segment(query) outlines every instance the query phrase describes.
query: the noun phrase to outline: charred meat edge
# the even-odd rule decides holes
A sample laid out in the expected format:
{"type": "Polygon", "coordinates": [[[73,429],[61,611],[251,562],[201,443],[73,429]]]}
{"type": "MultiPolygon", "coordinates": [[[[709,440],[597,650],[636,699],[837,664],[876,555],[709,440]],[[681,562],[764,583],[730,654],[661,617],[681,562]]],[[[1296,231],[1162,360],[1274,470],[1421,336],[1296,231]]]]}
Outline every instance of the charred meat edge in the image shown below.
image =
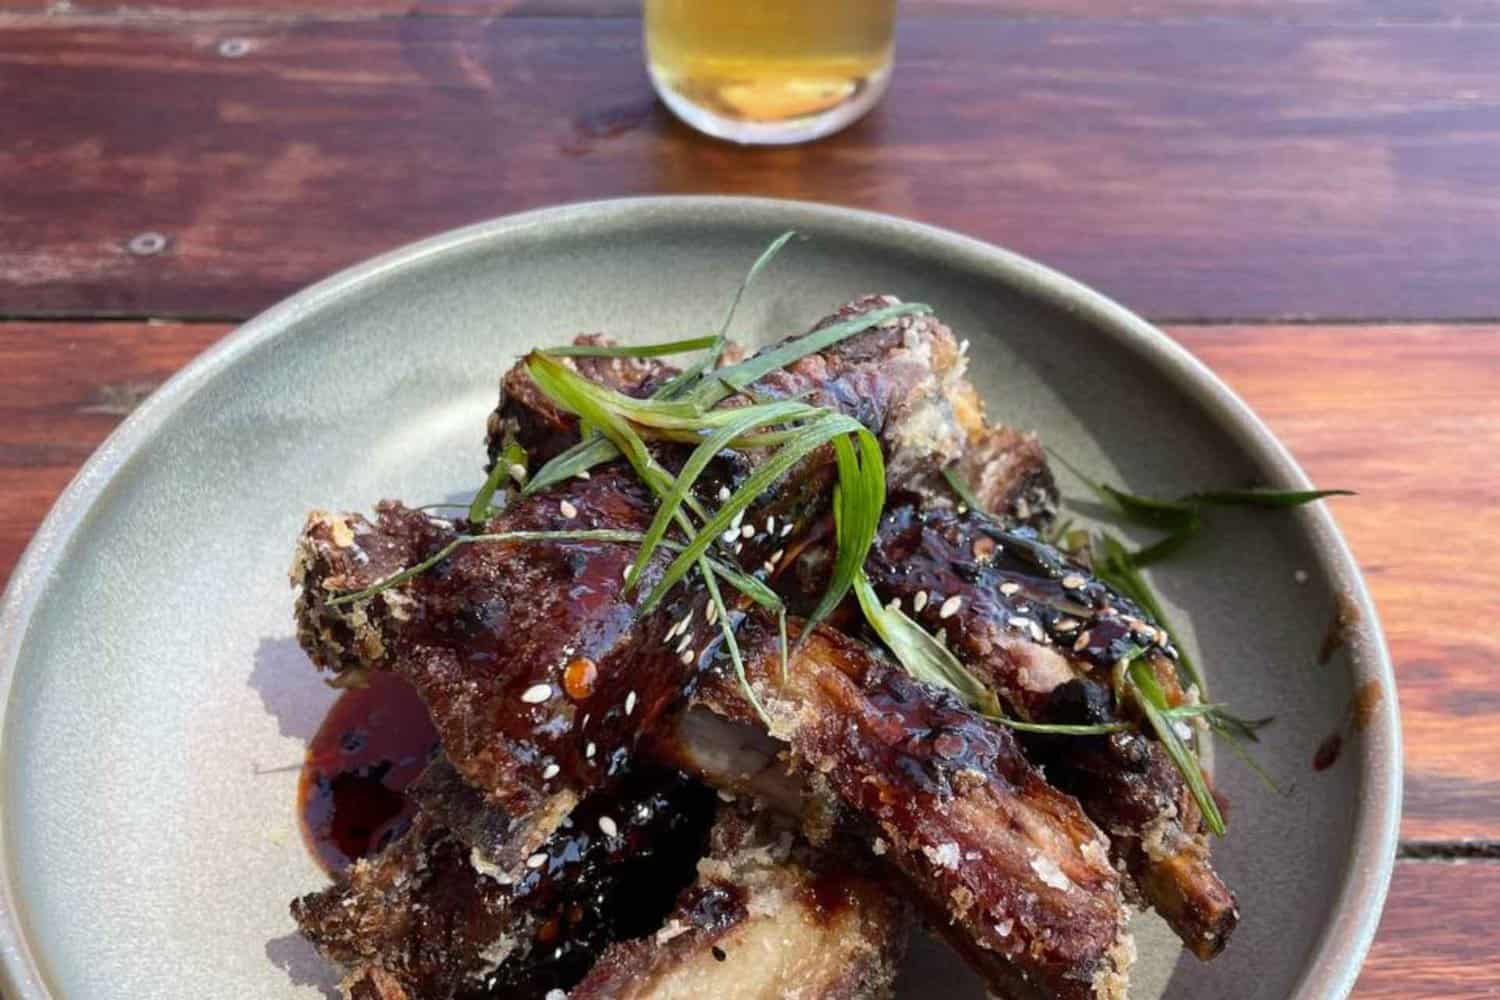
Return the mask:
{"type": "MultiPolygon", "coordinates": [[[[964,708],[947,695],[924,687],[866,647],[830,629],[818,628],[807,638],[783,679],[772,625],[753,619],[744,630],[750,684],[771,715],[770,744],[748,735],[705,752],[704,724],[685,732],[693,746],[675,745],[670,734],[652,743],[653,751],[713,782],[755,791],[775,782],[771,761],[780,761],[779,744],[802,790],[778,795],[783,802],[800,804],[810,837],[841,831],[860,837],[922,908],[933,927],[949,939],[1002,996],[1070,999],[1123,997],[1132,952],[1118,873],[1110,864],[1107,841],[1071,797],[1052,788],[1026,759],[1011,735],[964,708]]],[[[751,731],[764,728],[735,681],[712,672],[694,695],[695,708],[751,731]]]]}
{"type": "Polygon", "coordinates": [[[790,995],[816,1000],[875,1000],[888,997],[905,950],[909,921],[905,906],[875,877],[850,866],[847,853],[813,849],[775,822],[770,814],[725,805],[712,833],[709,853],[698,863],[698,877],[655,935],[609,946],[583,981],[569,992],[570,1000],[667,1000],[674,998],[722,997],[738,1000],[777,1000],[790,995]]]}

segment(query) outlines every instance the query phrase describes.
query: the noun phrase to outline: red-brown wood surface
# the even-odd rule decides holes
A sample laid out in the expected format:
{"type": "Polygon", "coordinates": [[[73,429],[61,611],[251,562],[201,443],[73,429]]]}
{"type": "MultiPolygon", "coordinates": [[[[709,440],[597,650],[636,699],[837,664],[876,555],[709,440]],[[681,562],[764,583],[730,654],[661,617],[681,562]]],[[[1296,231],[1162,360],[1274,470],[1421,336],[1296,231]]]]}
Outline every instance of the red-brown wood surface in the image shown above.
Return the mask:
{"type": "Polygon", "coordinates": [[[1403,851],[1379,935],[1355,994],[1362,1000],[1500,995],[1500,975],[1486,931],[1500,910],[1500,697],[1494,693],[1494,544],[1500,536],[1500,76],[1500,5],[1488,0],[1001,0],[909,0],[894,90],[872,117],[836,139],[797,150],[739,150],[692,135],[653,103],[642,69],[634,0],[154,0],[0,0],[0,78],[0,580],[78,465],[146,393],[244,316],[340,266],[432,231],[521,208],[625,193],[736,192],[831,200],[952,226],[1044,258],[1159,318],[1221,321],[1172,325],[1170,332],[1221,374],[1267,421],[1319,483],[1355,486],[1362,495],[1333,508],[1376,596],[1396,664],[1407,755],[1403,851]],[[161,253],[131,253],[130,239],[147,232],[167,238],[161,253]],[[191,321],[106,320],[109,316],[178,316],[191,321]]]}
{"type": "Polygon", "coordinates": [[[0,25],[0,101],[8,138],[0,155],[0,314],[244,316],[340,266],[433,231],[527,207],[620,194],[742,192],[846,203],[955,227],[1051,262],[1156,317],[1472,318],[1500,314],[1500,200],[1494,196],[1500,135],[1500,24],[1298,24],[1271,20],[1007,18],[972,15],[911,16],[902,26],[894,89],[867,120],[817,147],[744,151],[693,134],[654,104],[641,63],[639,22],[625,18],[441,17],[233,22],[204,18],[21,17],[0,25]],[[132,254],[131,239],[152,232],[167,240],[161,253],[132,254]],[[229,40],[244,42],[242,55],[222,55],[229,40]]]}
{"type": "Polygon", "coordinates": [[[1493,922],[1500,893],[1500,864],[1493,862],[1459,863],[1402,861],[1398,863],[1379,932],[1353,995],[1356,1000],[1464,1000],[1500,996],[1500,965],[1495,962],[1495,947],[1484,931],[1493,922]]]}

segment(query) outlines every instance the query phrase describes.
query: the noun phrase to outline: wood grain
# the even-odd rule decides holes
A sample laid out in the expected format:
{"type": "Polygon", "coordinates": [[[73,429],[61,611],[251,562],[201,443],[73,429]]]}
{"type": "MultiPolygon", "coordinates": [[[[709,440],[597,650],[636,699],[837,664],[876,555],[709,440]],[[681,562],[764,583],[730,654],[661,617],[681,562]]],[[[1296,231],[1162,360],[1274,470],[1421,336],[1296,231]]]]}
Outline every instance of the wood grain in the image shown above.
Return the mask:
{"type": "Polygon", "coordinates": [[[847,203],[950,226],[1051,262],[1155,317],[1500,318],[1500,199],[1493,197],[1500,154],[1500,25],[1449,23],[1422,25],[1300,24],[1275,20],[1026,18],[948,15],[906,18],[893,93],[867,120],[827,142],[797,149],[742,150],[704,139],[676,123],[654,101],[640,64],[639,23],[626,19],[438,17],[280,21],[198,18],[10,17],[0,22],[0,100],[7,138],[0,157],[0,315],[244,316],[345,264],[437,230],[528,207],[611,195],[687,192],[749,193],[847,203]],[[160,253],[131,253],[131,239],[152,232],[165,238],[160,253]],[[244,55],[220,54],[227,39],[243,39],[244,55]]]}
{"type": "MultiPolygon", "coordinates": [[[[1500,749],[1500,697],[1495,694],[1492,665],[1500,661],[1500,642],[1488,624],[1495,606],[1490,553],[1500,535],[1500,475],[1493,462],[1500,449],[1500,327],[1406,326],[1383,327],[1250,326],[1173,328],[1169,331],[1218,371],[1269,423],[1317,482],[1356,488],[1361,496],[1333,507],[1374,592],[1396,663],[1407,754],[1404,836],[1412,840],[1500,840],[1500,783],[1493,766],[1500,749]]],[[[213,324],[0,323],[0,576],[7,573],[52,501],[79,465],[140,396],[223,334],[227,327],[213,324]]]]}
{"type": "Polygon", "coordinates": [[[1262,416],[1317,483],[1356,489],[1360,497],[1330,505],[1371,587],[1395,662],[1406,751],[1404,838],[1425,840],[1500,839],[1500,691],[1495,684],[1495,664],[1500,662],[1500,634],[1494,627],[1496,577],[1490,555],[1500,537],[1500,473],[1494,464],[1500,448],[1500,327],[1319,327],[1174,328],[1171,332],[1223,377],[1262,416]]]}
{"type": "Polygon", "coordinates": [[[1456,864],[1421,862],[1399,862],[1377,937],[1352,997],[1356,1000],[1452,1000],[1500,996],[1500,968],[1489,933],[1495,917],[1495,900],[1500,898],[1500,864],[1489,862],[1456,864]]]}

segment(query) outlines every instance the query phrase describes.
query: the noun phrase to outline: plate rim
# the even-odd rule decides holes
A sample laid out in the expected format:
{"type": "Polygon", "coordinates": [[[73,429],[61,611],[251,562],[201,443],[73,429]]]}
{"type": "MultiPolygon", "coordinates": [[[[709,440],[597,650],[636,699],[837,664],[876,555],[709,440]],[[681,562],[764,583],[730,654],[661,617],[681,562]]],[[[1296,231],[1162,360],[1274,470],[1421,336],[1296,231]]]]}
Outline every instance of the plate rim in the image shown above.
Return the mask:
{"type": "MultiPolygon", "coordinates": [[[[1149,364],[1202,407],[1247,453],[1291,488],[1312,488],[1300,466],[1256,414],[1201,361],[1161,330],[1113,300],[1059,271],[1003,248],[954,231],[887,214],[815,202],[739,196],[681,195],[591,200],[529,210],[457,228],[394,249],[344,269],[291,295],[239,326],[173,374],[105,439],[58,497],[18,560],[0,603],[0,748],[8,738],[12,688],[36,604],[55,574],[60,554],[122,467],[199,389],[250,353],[288,333],[298,320],[396,272],[532,229],[568,230],[578,225],[608,228],[646,219],[711,228],[715,219],[785,228],[807,227],[865,240],[884,234],[904,250],[970,266],[1078,317],[1149,364]]],[[[1394,867],[1402,798],[1402,743],[1395,676],[1380,622],[1364,579],[1331,513],[1319,504],[1300,511],[1338,586],[1362,611],[1356,683],[1375,680],[1385,693],[1360,744],[1363,772],[1351,851],[1332,920],[1323,929],[1293,996],[1298,998],[1348,996],[1375,935],[1394,867]]],[[[8,771],[0,771],[0,993],[21,1000],[51,999],[38,953],[18,912],[10,825],[6,816],[8,771]]]]}

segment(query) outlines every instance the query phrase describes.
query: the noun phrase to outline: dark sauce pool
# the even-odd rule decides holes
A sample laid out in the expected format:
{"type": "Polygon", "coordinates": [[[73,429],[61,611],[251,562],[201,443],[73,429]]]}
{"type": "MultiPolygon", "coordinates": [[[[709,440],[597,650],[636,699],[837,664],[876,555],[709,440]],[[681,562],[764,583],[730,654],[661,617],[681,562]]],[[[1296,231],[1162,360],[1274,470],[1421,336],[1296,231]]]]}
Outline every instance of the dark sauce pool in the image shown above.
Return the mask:
{"type": "Polygon", "coordinates": [[[299,782],[298,807],[304,838],[314,856],[331,873],[338,874],[359,858],[375,853],[407,830],[416,809],[403,792],[423,771],[438,740],[424,704],[408,683],[392,674],[371,674],[367,687],[346,689],[331,708],[309,746],[299,782]]]}
{"type": "MultiPolygon", "coordinates": [[[[684,888],[694,880],[697,859],[703,854],[717,801],[712,792],[675,772],[631,771],[581,804],[543,846],[546,862],[529,869],[510,891],[511,905],[533,915],[534,936],[526,949],[488,974],[461,1000],[541,1000],[550,990],[572,988],[610,942],[645,936],[659,927],[684,888]]],[[[298,806],[304,838],[312,854],[335,877],[359,859],[376,853],[407,831],[417,808],[404,793],[428,765],[438,739],[425,706],[410,684],[390,674],[374,674],[366,687],[346,689],[332,706],[309,747],[299,783],[298,806]]]]}

